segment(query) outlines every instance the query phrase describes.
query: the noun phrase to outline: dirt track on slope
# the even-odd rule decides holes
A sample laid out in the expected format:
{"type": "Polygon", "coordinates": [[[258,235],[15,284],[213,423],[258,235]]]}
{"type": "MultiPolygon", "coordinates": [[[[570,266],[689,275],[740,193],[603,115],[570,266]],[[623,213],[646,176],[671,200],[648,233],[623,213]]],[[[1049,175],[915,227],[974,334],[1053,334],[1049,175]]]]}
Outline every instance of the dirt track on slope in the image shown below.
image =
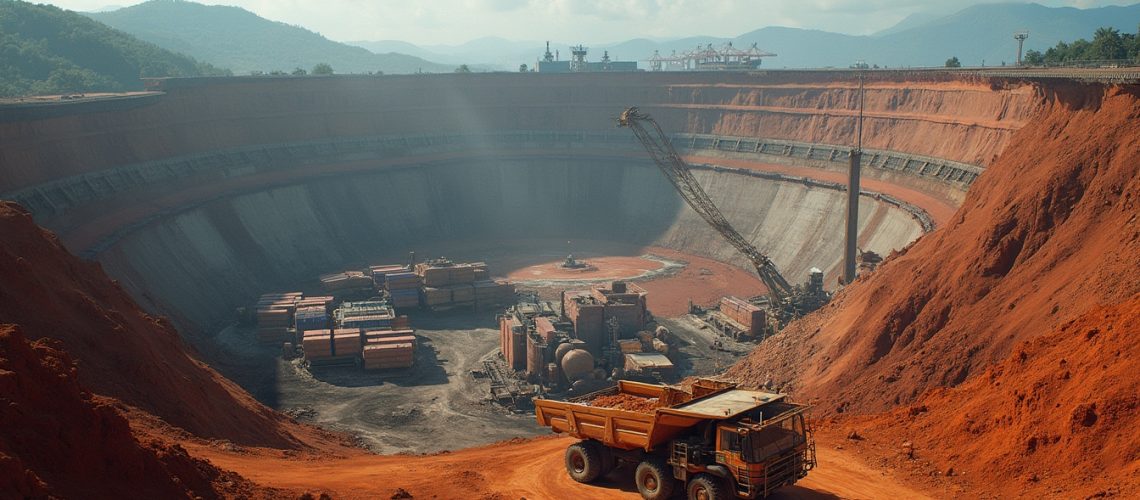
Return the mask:
{"type": "MultiPolygon", "coordinates": [[[[562,462],[564,450],[575,439],[554,436],[529,440],[517,440],[454,452],[423,456],[408,455],[380,456],[357,454],[341,457],[300,455],[285,457],[276,452],[246,451],[242,453],[223,452],[206,445],[188,445],[194,455],[208,458],[215,465],[237,472],[251,481],[297,492],[327,492],[335,498],[388,498],[400,487],[416,498],[565,498],[630,499],[641,498],[632,482],[632,469],[625,465],[595,484],[587,485],[576,483],[568,477],[562,462]]],[[[835,449],[835,442],[842,440],[825,434],[820,443],[820,465],[801,482],[770,498],[785,499],[867,498],[928,498],[924,493],[905,486],[888,473],[868,467],[850,452],[835,449]]]]}

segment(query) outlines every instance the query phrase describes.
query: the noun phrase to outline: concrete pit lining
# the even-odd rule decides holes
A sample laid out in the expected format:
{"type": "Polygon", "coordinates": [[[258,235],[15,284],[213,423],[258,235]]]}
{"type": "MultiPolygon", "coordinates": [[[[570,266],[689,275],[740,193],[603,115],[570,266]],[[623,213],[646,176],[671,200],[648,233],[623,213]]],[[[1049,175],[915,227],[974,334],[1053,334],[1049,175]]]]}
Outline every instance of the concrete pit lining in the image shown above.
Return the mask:
{"type": "MultiPolygon", "coordinates": [[[[444,253],[450,242],[480,240],[493,242],[532,238],[611,241],[634,245],[663,247],[748,268],[744,259],[679,199],[662,175],[646,161],[615,160],[584,163],[572,160],[531,158],[494,161],[481,160],[317,179],[214,200],[141,226],[98,255],[105,268],[147,304],[194,328],[210,329],[229,319],[231,310],[264,291],[293,287],[322,273],[402,257],[409,251],[444,253]]],[[[843,193],[796,183],[753,178],[729,172],[699,171],[696,176],[738,229],[768,253],[792,282],[803,281],[811,267],[819,267],[834,276],[841,258],[843,193]]],[[[923,230],[906,211],[864,196],[861,204],[862,248],[886,254],[916,239],[923,230]]],[[[481,260],[478,254],[451,256],[481,260]]],[[[514,269],[495,269],[496,274],[507,275],[514,269]]]]}

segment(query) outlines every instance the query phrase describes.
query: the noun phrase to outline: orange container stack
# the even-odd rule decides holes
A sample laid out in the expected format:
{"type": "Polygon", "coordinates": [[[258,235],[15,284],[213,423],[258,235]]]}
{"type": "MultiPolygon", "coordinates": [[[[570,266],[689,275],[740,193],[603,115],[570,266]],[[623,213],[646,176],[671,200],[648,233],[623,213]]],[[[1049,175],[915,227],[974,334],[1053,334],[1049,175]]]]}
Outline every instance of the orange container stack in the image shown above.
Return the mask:
{"type": "Polygon", "coordinates": [[[408,368],[414,364],[414,343],[370,343],[364,347],[363,353],[364,369],[369,370],[376,370],[408,368]]]}
{"type": "Polygon", "coordinates": [[[362,347],[362,339],[360,329],[354,328],[339,328],[333,330],[332,336],[333,352],[334,356],[339,357],[360,355],[362,347]]]}
{"type": "Polygon", "coordinates": [[[293,334],[293,316],[296,310],[298,301],[302,298],[302,292],[269,293],[261,296],[256,306],[256,312],[257,324],[256,337],[259,342],[265,344],[279,343],[292,340],[293,334]]]}
{"type": "Polygon", "coordinates": [[[729,319],[741,325],[746,333],[753,336],[759,335],[763,333],[765,322],[765,311],[761,308],[742,299],[730,296],[721,298],[719,312],[729,319]]]}
{"type": "Polygon", "coordinates": [[[452,301],[452,292],[450,288],[439,288],[424,286],[421,295],[423,304],[429,307],[438,307],[450,305],[452,301]]]}
{"type": "Polygon", "coordinates": [[[324,360],[333,358],[332,341],[331,330],[311,330],[303,333],[302,344],[305,358],[309,360],[324,360]]]}
{"type": "Polygon", "coordinates": [[[365,343],[381,343],[381,340],[393,338],[412,337],[414,340],[414,330],[408,329],[402,329],[398,330],[369,330],[364,332],[364,339],[365,343]]]}
{"type": "Polygon", "coordinates": [[[365,369],[372,370],[407,368],[413,366],[416,341],[413,330],[408,329],[402,330],[372,330],[364,333],[365,343],[363,347],[362,354],[365,369]]]}
{"type": "Polygon", "coordinates": [[[422,285],[420,296],[423,305],[439,310],[455,307],[472,307],[479,308],[513,303],[515,296],[515,287],[507,281],[491,281],[485,263],[454,263],[446,259],[438,259],[416,264],[414,270],[422,285]]]}
{"type": "Polygon", "coordinates": [[[464,306],[473,305],[475,301],[475,295],[474,288],[469,284],[457,284],[444,287],[451,290],[451,300],[454,305],[459,306],[464,306]]]}

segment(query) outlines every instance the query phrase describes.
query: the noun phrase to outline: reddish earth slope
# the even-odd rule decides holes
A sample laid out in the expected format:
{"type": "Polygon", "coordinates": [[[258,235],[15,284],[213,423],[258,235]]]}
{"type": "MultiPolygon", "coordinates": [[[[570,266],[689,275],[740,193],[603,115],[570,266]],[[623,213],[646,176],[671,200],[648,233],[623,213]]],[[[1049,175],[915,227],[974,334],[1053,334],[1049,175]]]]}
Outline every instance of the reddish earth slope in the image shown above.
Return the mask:
{"type": "Polygon", "coordinates": [[[200,437],[227,440],[240,444],[295,448],[298,443],[287,429],[289,423],[281,416],[260,404],[238,387],[187,353],[187,348],[166,320],[146,315],[117,284],[109,280],[97,264],[82,261],[66,252],[54,235],[36,226],[28,213],[15,204],[0,201],[0,309],[0,324],[18,324],[27,338],[34,340],[48,338],[59,340],[59,348],[73,355],[79,367],[79,382],[96,394],[112,397],[153,414],[200,437]]]}
{"type": "MultiPolygon", "coordinates": [[[[1040,471],[1124,460],[1136,469],[1135,424],[1137,367],[1131,353],[1140,333],[1140,325],[1113,315],[1128,316],[1131,301],[1115,309],[1095,309],[1129,300],[1140,290],[1140,88],[1071,85],[1045,89],[1042,114],[1017,133],[1007,151],[975,184],[953,221],[892,258],[875,274],[845,289],[827,308],[799,322],[730,370],[730,376],[753,383],[767,383],[792,389],[802,397],[818,400],[824,414],[879,412],[918,401],[930,389],[967,383],[961,391],[935,393],[927,406],[941,408],[905,427],[964,462],[989,461],[999,476],[1014,462],[1028,472],[1035,460],[1040,471]],[[1064,389],[1083,388],[1073,394],[1045,395],[1047,372],[1059,377],[1068,372],[1064,389]],[[986,376],[972,377],[1008,357],[1020,343],[1034,342],[986,376]],[[1105,320],[1104,334],[1082,341],[1099,320],[1105,320]],[[1088,363],[1082,369],[1058,367],[1069,349],[1068,362],[1088,363]],[[1039,464],[1047,460],[1060,460],[1055,466],[1039,464]]],[[[1068,491],[1079,486],[1071,481],[1060,486],[1068,491]]]]}
{"type": "Polygon", "coordinates": [[[89,394],[77,379],[75,363],[52,341],[29,342],[20,328],[13,325],[0,325],[0,419],[4,430],[0,434],[0,498],[171,498],[228,496],[240,488],[249,489],[249,484],[233,473],[223,473],[208,463],[191,457],[179,446],[152,440],[142,443],[136,441],[126,420],[114,406],[114,402],[89,394]]]}
{"type": "Polygon", "coordinates": [[[933,390],[920,403],[852,425],[872,441],[890,435],[896,449],[899,442],[912,441],[918,460],[933,460],[938,471],[955,470],[975,485],[1005,496],[1021,495],[1039,498],[1059,490],[1076,497],[1116,494],[1128,499],[1140,495],[1140,404],[1140,343],[1136,342],[1140,319],[1140,295],[1113,306],[1098,307],[1042,337],[1019,345],[1006,360],[955,388],[933,390]]]}

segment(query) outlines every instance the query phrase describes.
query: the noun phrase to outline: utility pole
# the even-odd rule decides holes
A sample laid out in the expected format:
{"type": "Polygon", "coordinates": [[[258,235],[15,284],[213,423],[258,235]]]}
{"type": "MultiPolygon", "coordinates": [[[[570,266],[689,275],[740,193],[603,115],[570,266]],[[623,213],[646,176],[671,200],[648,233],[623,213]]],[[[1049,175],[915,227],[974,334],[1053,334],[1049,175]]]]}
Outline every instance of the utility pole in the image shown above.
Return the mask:
{"type": "Polygon", "coordinates": [[[860,188],[860,177],[862,150],[861,145],[864,109],[864,81],[865,69],[859,69],[859,112],[857,124],[857,139],[855,148],[850,151],[849,157],[850,161],[849,166],[847,216],[845,249],[844,258],[844,283],[848,284],[853,282],[856,276],[857,266],[856,261],[858,230],[858,208],[860,188]]]}

